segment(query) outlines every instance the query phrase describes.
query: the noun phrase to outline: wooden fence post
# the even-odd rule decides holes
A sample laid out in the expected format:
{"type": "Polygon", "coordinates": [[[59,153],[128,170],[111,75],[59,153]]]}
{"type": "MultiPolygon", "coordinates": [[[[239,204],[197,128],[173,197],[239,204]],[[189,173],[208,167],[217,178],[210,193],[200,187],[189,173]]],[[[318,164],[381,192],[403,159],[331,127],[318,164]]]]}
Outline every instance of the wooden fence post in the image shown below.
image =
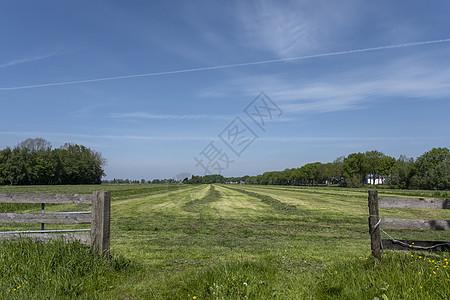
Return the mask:
{"type": "Polygon", "coordinates": [[[371,236],[371,246],[372,254],[375,258],[380,259],[381,257],[381,237],[379,225],[380,217],[379,218],[378,197],[378,190],[370,190],[368,199],[369,213],[369,232],[371,236]]]}
{"type": "Polygon", "coordinates": [[[109,258],[110,242],[110,213],[111,197],[110,192],[100,192],[94,191],[92,196],[92,212],[91,235],[91,240],[93,251],[99,255],[104,255],[109,258]]]}

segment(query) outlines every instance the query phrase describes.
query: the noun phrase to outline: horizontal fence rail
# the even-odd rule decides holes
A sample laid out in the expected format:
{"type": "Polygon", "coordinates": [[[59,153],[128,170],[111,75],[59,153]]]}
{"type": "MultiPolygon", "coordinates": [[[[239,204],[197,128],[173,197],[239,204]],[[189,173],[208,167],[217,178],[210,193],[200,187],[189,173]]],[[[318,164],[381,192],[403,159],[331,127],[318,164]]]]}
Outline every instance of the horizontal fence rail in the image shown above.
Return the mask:
{"type": "MultiPolygon", "coordinates": [[[[46,242],[61,239],[68,242],[78,241],[84,244],[91,244],[91,238],[90,234],[74,232],[57,232],[57,235],[51,231],[47,233],[48,232],[44,232],[39,231],[35,232],[31,231],[29,232],[23,231],[25,232],[20,232],[0,233],[0,241],[15,239],[21,238],[25,238],[38,239],[39,241],[46,242]]],[[[90,229],[87,230],[90,231],[90,229]]]]}
{"type": "Polygon", "coordinates": [[[26,234],[31,233],[54,233],[73,232],[82,232],[91,231],[91,229],[62,229],[60,230],[34,230],[16,231],[12,231],[0,232],[0,234],[9,234],[22,233],[26,234]]]}
{"type": "Polygon", "coordinates": [[[399,229],[422,230],[443,230],[447,231],[450,230],[450,220],[434,220],[412,219],[386,218],[381,218],[381,222],[380,224],[381,228],[388,229],[399,229]]]}
{"type": "Polygon", "coordinates": [[[109,192],[94,192],[91,194],[6,194],[0,194],[0,203],[42,203],[42,213],[0,213],[0,223],[42,223],[41,230],[11,231],[0,232],[0,240],[28,237],[46,242],[49,241],[62,238],[66,241],[79,241],[87,244],[91,244],[94,251],[99,254],[109,257],[110,237],[110,209],[111,197],[109,192]],[[59,212],[45,213],[44,208],[45,204],[92,204],[92,211],[68,212],[59,212]],[[85,229],[44,230],[44,223],[79,224],[91,224],[91,229],[85,229]]]}
{"type": "Polygon", "coordinates": [[[403,208],[424,209],[450,209],[450,199],[445,199],[423,198],[401,198],[383,197],[379,199],[379,207],[384,208],[403,208]]]}
{"type": "Polygon", "coordinates": [[[0,203],[33,203],[56,204],[69,204],[71,203],[76,204],[92,204],[93,199],[93,195],[87,194],[0,194],[0,203]]]}
{"type": "Polygon", "coordinates": [[[91,212],[87,213],[78,213],[74,214],[60,213],[4,213],[0,214],[0,223],[67,223],[78,224],[87,223],[91,223],[92,219],[91,212]]]}
{"type": "Polygon", "coordinates": [[[393,238],[381,229],[421,230],[442,230],[446,231],[450,230],[450,220],[434,220],[412,219],[388,218],[381,218],[379,215],[379,207],[385,208],[418,209],[450,209],[450,199],[418,198],[400,198],[386,197],[378,198],[378,190],[369,191],[368,206],[369,204],[369,232],[371,236],[371,244],[372,254],[377,258],[381,258],[381,249],[398,250],[424,250],[435,251],[450,250],[450,242],[430,241],[397,240],[393,238]],[[389,239],[381,239],[381,231],[388,235],[389,239]]]}

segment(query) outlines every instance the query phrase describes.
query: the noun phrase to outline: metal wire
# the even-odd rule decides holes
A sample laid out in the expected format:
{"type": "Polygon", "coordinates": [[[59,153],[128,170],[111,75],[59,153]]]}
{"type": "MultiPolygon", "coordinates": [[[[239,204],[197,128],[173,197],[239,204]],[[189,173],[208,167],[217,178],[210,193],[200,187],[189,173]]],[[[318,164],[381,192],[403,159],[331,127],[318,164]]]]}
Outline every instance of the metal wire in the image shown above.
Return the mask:
{"type": "Polygon", "coordinates": [[[44,230],[26,231],[12,231],[0,232],[0,234],[14,234],[31,233],[49,233],[68,232],[82,232],[91,231],[91,229],[67,229],[65,230],[44,230]]]}
{"type": "Polygon", "coordinates": [[[389,238],[393,243],[397,243],[403,246],[415,249],[427,250],[431,250],[431,249],[446,245],[449,245],[450,247],[450,242],[445,242],[431,246],[426,246],[428,247],[423,246],[411,245],[407,243],[395,239],[386,232],[384,230],[380,229],[381,231],[382,232],[389,237],[389,238]]]}

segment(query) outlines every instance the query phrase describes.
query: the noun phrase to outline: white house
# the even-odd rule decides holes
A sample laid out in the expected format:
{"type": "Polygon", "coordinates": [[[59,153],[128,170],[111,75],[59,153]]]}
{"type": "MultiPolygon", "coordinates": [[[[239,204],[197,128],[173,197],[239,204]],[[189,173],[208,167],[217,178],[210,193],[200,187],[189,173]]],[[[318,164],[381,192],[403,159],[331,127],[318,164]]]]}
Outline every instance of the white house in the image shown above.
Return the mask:
{"type": "Polygon", "coordinates": [[[384,176],[376,176],[375,178],[373,174],[370,174],[366,176],[365,180],[365,184],[371,185],[376,184],[374,185],[384,184],[384,183],[386,179],[384,176]]]}

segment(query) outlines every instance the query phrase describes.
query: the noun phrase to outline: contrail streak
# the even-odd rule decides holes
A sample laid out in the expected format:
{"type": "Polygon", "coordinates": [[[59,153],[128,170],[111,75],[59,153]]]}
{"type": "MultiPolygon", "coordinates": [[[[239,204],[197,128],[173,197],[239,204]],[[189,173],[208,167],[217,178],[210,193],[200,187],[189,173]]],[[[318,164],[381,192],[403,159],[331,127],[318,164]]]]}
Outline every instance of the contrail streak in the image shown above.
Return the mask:
{"type": "Polygon", "coordinates": [[[276,59],[270,60],[239,63],[215,66],[194,68],[159,72],[137,74],[90,79],[70,81],[47,83],[41,84],[6,87],[0,87],[0,91],[4,91],[28,89],[37,88],[58,86],[97,82],[146,77],[168,75],[194,72],[214,70],[249,66],[267,64],[293,61],[306,59],[341,55],[365,52],[399,48],[450,42],[450,38],[445,39],[417,42],[400,44],[376,47],[342,51],[317,54],[296,57],[276,59]]]}

